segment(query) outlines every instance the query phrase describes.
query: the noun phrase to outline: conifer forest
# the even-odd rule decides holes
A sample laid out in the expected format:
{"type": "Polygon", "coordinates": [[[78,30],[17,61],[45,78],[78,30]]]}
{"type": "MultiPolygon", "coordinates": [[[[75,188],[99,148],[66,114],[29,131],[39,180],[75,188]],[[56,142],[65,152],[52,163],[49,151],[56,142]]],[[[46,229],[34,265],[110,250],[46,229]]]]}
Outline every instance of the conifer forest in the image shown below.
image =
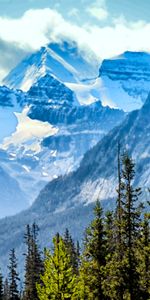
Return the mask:
{"type": "MultiPolygon", "coordinates": [[[[24,240],[26,247],[26,253],[24,253],[24,276],[23,280],[19,278],[17,259],[14,249],[10,249],[8,268],[8,275],[6,278],[0,275],[0,300],[47,300],[51,299],[60,300],[70,299],[79,300],[150,300],[150,229],[149,225],[150,215],[140,200],[140,196],[142,192],[142,187],[134,187],[133,182],[135,174],[135,166],[131,157],[126,153],[122,155],[118,154],[118,185],[116,188],[116,205],[115,210],[104,212],[98,199],[94,208],[94,216],[92,221],[86,229],[83,235],[83,242],[73,240],[68,227],[62,236],[58,232],[53,238],[53,243],[51,249],[40,249],[38,242],[38,233],[39,229],[37,224],[27,225],[25,229],[24,240]]],[[[150,202],[146,201],[145,207],[149,208],[150,202]]]]}

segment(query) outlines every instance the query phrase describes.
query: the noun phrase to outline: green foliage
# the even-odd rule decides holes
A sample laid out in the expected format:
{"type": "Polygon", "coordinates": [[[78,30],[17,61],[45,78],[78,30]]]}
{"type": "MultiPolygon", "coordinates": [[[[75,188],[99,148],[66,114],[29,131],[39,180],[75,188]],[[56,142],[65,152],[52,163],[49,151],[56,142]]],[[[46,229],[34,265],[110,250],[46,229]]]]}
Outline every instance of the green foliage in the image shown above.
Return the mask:
{"type": "MultiPolygon", "coordinates": [[[[25,257],[25,283],[24,287],[23,300],[68,300],[150,300],[150,217],[150,213],[143,213],[143,206],[139,204],[139,197],[141,193],[141,189],[134,186],[135,167],[133,162],[126,152],[120,160],[120,149],[118,149],[118,181],[116,207],[115,211],[107,211],[104,216],[99,200],[97,201],[94,210],[94,217],[92,221],[85,231],[83,250],[80,257],[80,250],[79,243],[75,244],[67,228],[63,237],[58,234],[53,238],[53,251],[45,250],[45,258],[43,263],[37,242],[38,228],[35,222],[31,227],[27,224],[25,239],[27,249],[25,257]]],[[[9,277],[9,282],[6,280],[3,288],[3,282],[1,274],[0,276],[0,299],[7,300],[18,300],[19,296],[17,284],[18,280],[16,257],[13,249],[10,254],[9,277]]]]}
{"type": "Polygon", "coordinates": [[[78,274],[79,263],[80,259],[79,261],[80,252],[79,254],[80,251],[79,248],[79,244],[77,241],[77,246],[75,246],[75,244],[70,234],[68,229],[66,229],[65,234],[63,239],[64,239],[65,246],[69,256],[70,256],[70,260],[72,268],[73,268],[73,272],[76,274],[78,274]]]}
{"type": "Polygon", "coordinates": [[[15,255],[15,251],[13,248],[10,252],[9,263],[8,270],[9,268],[9,300],[19,300],[18,281],[20,280],[18,276],[17,269],[17,260],[15,255]]]}
{"type": "Polygon", "coordinates": [[[43,263],[41,258],[41,254],[39,250],[37,239],[38,235],[38,227],[34,222],[31,229],[29,225],[27,225],[25,237],[25,241],[27,248],[27,252],[25,256],[26,257],[25,262],[25,286],[23,299],[26,300],[38,300],[36,285],[36,283],[40,281],[40,276],[42,272],[43,268],[43,263]]]}
{"type": "Polygon", "coordinates": [[[87,229],[85,234],[84,247],[83,256],[81,261],[81,265],[79,281],[79,294],[85,299],[104,299],[104,296],[102,288],[103,274],[103,268],[105,264],[106,247],[105,242],[104,232],[104,228],[102,216],[102,209],[99,201],[98,200],[94,209],[95,218],[87,229]]]}
{"type": "Polygon", "coordinates": [[[45,256],[44,267],[44,273],[45,274],[41,275],[41,279],[42,283],[37,285],[38,296],[40,300],[45,300],[52,299],[59,300],[72,299],[73,295],[75,291],[76,283],[76,276],[73,271],[73,269],[71,265],[71,260],[67,250],[64,242],[62,238],[57,234],[57,236],[53,239],[54,249],[53,253],[49,252],[51,251],[46,250],[45,256]]]}
{"type": "Polygon", "coordinates": [[[0,300],[3,300],[3,277],[1,273],[0,274],[0,300]]]}

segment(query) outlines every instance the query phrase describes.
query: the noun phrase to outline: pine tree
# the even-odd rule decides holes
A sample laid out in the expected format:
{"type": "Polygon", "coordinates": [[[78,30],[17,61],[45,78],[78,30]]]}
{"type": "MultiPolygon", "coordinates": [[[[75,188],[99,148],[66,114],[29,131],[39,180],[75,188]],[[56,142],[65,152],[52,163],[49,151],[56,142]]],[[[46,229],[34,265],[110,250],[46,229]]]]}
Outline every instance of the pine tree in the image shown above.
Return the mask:
{"type": "Polygon", "coordinates": [[[68,229],[66,229],[64,236],[64,241],[66,248],[66,249],[67,250],[69,257],[70,255],[71,265],[75,274],[78,274],[79,262],[79,243],[77,243],[77,247],[76,247],[72,238],[70,234],[68,229]]]}
{"type": "Polygon", "coordinates": [[[9,263],[8,270],[9,268],[9,300],[19,300],[18,281],[20,280],[18,276],[17,269],[17,261],[15,253],[15,251],[13,248],[10,252],[9,263]]]}
{"type": "Polygon", "coordinates": [[[84,248],[83,257],[81,263],[80,273],[79,286],[79,290],[80,298],[82,294],[83,299],[95,299],[101,299],[101,300],[105,299],[102,287],[103,275],[103,268],[105,265],[106,246],[105,244],[104,227],[102,217],[102,209],[99,201],[98,200],[94,209],[95,218],[94,219],[86,230],[84,244],[84,248]]]}
{"type": "Polygon", "coordinates": [[[0,274],[0,300],[3,300],[3,277],[1,273],[0,274]]]}
{"type": "Polygon", "coordinates": [[[37,284],[37,288],[38,294],[40,300],[45,300],[52,299],[59,300],[72,299],[75,290],[76,282],[76,276],[73,271],[73,269],[71,265],[70,256],[69,256],[64,242],[62,238],[61,238],[58,233],[55,238],[53,240],[54,245],[54,249],[53,254],[47,250],[46,250],[44,266],[44,273],[41,277],[42,284],[37,284]]]}
{"type": "Polygon", "coordinates": [[[7,277],[4,283],[4,287],[3,300],[9,300],[10,298],[10,294],[8,281],[7,277]]]}
{"type": "Polygon", "coordinates": [[[106,242],[106,250],[107,260],[108,258],[110,259],[113,254],[115,250],[115,244],[116,240],[115,242],[114,225],[115,227],[114,220],[114,215],[112,211],[107,211],[105,217],[105,225],[104,223],[105,229],[105,234],[106,238],[105,236],[106,242]]]}
{"type": "Polygon", "coordinates": [[[140,206],[138,206],[138,200],[141,193],[141,188],[134,188],[133,185],[135,173],[135,166],[131,158],[130,158],[126,152],[123,157],[122,161],[123,165],[122,172],[123,181],[122,185],[123,197],[123,237],[125,248],[124,254],[126,259],[126,278],[127,294],[129,294],[130,300],[141,299],[140,292],[139,277],[139,273],[137,272],[137,268],[138,264],[135,253],[139,236],[139,231],[140,219],[141,213],[140,206]]]}
{"type": "Polygon", "coordinates": [[[108,248],[106,260],[105,273],[105,278],[103,282],[103,288],[105,292],[105,295],[111,299],[116,300],[123,300],[123,298],[125,287],[125,277],[124,279],[125,271],[125,265],[126,263],[124,259],[123,235],[123,202],[122,204],[123,196],[123,189],[122,168],[120,154],[120,144],[118,144],[118,155],[117,159],[118,173],[118,182],[117,193],[116,208],[114,216],[114,220],[110,220],[111,215],[107,217],[106,222],[107,227],[106,228],[107,247],[108,248]]]}
{"type": "Polygon", "coordinates": [[[142,293],[142,300],[149,300],[150,298],[150,228],[149,223],[150,217],[148,214],[144,214],[144,219],[142,223],[141,232],[141,237],[139,240],[139,242],[137,250],[137,254],[139,261],[139,265],[140,281],[142,293]]]}
{"type": "Polygon", "coordinates": [[[39,231],[38,227],[34,222],[31,229],[29,225],[27,225],[25,237],[25,241],[27,248],[27,252],[25,255],[25,284],[23,300],[30,300],[35,299],[33,300],[38,300],[36,285],[36,283],[40,281],[40,276],[42,272],[43,268],[43,263],[41,258],[41,254],[39,250],[37,238],[38,236],[38,231],[39,231]]]}

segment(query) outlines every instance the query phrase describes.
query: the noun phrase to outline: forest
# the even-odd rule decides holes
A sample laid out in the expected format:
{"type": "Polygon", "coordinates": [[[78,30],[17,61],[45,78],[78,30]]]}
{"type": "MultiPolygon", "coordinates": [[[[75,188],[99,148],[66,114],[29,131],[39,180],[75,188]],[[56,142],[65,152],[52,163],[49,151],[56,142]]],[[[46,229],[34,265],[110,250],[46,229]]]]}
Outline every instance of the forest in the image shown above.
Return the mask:
{"type": "Polygon", "coordinates": [[[116,188],[117,193],[115,210],[104,212],[98,198],[94,208],[94,218],[84,232],[82,242],[74,241],[68,228],[62,236],[57,232],[53,239],[53,246],[49,249],[44,249],[41,251],[38,239],[38,233],[39,229],[37,224],[27,225],[25,229],[24,240],[26,247],[24,271],[24,279],[22,284],[17,270],[18,266],[15,249],[10,250],[7,279],[0,273],[0,300],[47,300],[51,299],[62,300],[68,299],[79,300],[150,300],[150,229],[149,224],[150,216],[149,209],[150,201],[141,201],[142,187],[135,187],[134,181],[135,171],[135,165],[131,157],[126,152],[121,156],[118,150],[118,185],[116,188]]]}

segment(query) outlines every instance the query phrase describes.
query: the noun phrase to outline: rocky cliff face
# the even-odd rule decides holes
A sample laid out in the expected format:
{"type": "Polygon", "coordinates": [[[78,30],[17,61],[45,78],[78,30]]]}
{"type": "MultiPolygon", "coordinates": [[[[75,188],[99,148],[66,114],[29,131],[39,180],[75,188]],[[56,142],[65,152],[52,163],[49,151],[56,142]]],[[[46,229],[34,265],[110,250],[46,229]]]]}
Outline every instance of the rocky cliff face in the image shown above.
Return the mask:
{"type": "Polygon", "coordinates": [[[128,51],[117,57],[103,61],[99,71],[99,77],[101,81],[102,90],[102,94],[106,102],[110,103],[110,105],[122,108],[126,111],[130,111],[141,107],[142,103],[144,103],[148,95],[150,88],[150,54],[142,52],[130,52],[128,51]]]}
{"type": "MultiPolygon", "coordinates": [[[[18,183],[28,198],[30,203],[35,199],[40,191],[47,182],[61,175],[67,174],[77,168],[85,152],[95,145],[108,131],[121,122],[125,115],[123,111],[107,107],[103,107],[100,100],[90,105],[82,105],[77,101],[76,96],[66,85],[58,80],[53,76],[47,74],[42,77],[31,87],[27,93],[17,90],[13,90],[3,87],[1,89],[1,115],[5,116],[5,134],[0,135],[1,139],[1,148],[6,154],[7,159],[0,157],[3,168],[8,171],[13,178],[17,178],[18,183]]],[[[1,127],[3,123],[1,119],[1,127]]]]}

